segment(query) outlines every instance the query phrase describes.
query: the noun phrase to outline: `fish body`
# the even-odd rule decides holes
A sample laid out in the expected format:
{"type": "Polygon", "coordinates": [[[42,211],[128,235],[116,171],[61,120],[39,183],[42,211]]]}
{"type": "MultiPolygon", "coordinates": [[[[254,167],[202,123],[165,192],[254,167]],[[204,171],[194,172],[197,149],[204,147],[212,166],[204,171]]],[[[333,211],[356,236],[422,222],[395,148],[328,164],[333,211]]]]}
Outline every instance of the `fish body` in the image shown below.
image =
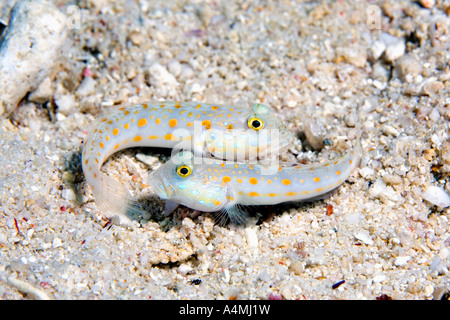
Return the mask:
{"type": "Polygon", "coordinates": [[[181,152],[174,156],[149,176],[149,183],[156,194],[160,197],[176,203],[182,204],[193,209],[208,212],[224,211],[233,222],[241,223],[245,214],[239,209],[239,205],[272,205],[285,202],[300,201],[317,198],[328,193],[338,187],[348,178],[359,163],[362,154],[360,144],[356,148],[338,158],[324,163],[307,165],[280,165],[270,166],[245,162],[235,162],[206,158],[198,158],[191,152],[181,152]]]}
{"type": "Polygon", "coordinates": [[[120,107],[108,112],[101,117],[85,141],[82,154],[82,167],[87,181],[93,192],[95,200],[98,206],[106,216],[142,214],[142,209],[123,185],[101,172],[101,166],[108,157],[114,153],[127,148],[138,147],[155,147],[174,148],[174,150],[192,150],[194,154],[206,157],[214,156],[219,158],[235,160],[264,158],[276,156],[278,152],[286,148],[294,138],[274,115],[268,107],[261,104],[255,104],[250,107],[246,106],[230,106],[200,103],[168,102],[151,103],[120,107]]]}

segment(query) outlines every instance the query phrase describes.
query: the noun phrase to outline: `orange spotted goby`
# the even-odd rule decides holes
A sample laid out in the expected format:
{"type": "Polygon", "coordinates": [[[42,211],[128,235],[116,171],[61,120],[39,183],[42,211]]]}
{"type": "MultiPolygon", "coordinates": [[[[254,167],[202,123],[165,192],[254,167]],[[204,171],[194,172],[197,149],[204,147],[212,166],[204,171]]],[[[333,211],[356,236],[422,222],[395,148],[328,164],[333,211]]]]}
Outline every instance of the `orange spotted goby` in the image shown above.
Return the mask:
{"type": "Polygon", "coordinates": [[[268,205],[319,198],[341,185],[348,178],[359,163],[362,153],[361,146],[359,142],[354,149],[337,159],[319,164],[286,166],[267,166],[260,164],[243,163],[195,157],[193,153],[188,151],[179,152],[149,176],[149,183],[154,191],[160,198],[167,199],[166,207],[174,208],[176,204],[182,204],[192,209],[207,212],[223,212],[234,223],[239,224],[245,221],[245,212],[240,209],[240,205],[268,205]]]}
{"type": "Polygon", "coordinates": [[[212,156],[222,159],[234,160],[253,159],[264,159],[267,155],[271,156],[284,149],[293,141],[294,137],[268,107],[261,104],[255,104],[250,107],[246,106],[230,106],[200,103],[168,102],[156,102],[147,104],[142,104],[117,108],[102,116],[85,141],[82,156],[82,166],[87,182],[91,188],[97,205],[102,212],[108,217],[119,215],[131,216],[142,213],[142,209],[123,185],[101,172],[101,166],[110,155],[122,149],[134,147],[160,147],[193,150],[195,154],[208,157],[212,156]]]}

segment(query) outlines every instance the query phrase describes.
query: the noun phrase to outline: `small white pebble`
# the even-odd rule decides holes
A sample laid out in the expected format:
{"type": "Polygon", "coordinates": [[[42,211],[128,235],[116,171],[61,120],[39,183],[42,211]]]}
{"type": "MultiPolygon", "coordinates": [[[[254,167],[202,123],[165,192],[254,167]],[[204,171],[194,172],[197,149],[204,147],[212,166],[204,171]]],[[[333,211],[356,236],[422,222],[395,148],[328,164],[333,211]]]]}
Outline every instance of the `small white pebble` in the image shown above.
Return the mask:
{"type": "Polygon", "coordinates": [[[230,278],[230,274],[228,270],[229,269],[224,269],[222,273],[222,279],[225,283],[229,283],[231,276],[230,278]]]}
{"type": "Polygon", "coordinates": [[[442,143],[441,139],[440,138],[437,134],[433,134],[431,137],[431,141],[437,146],[439,147],[442,143]]]}
{"type": "Polygon", "coordinates": [[[422,194],[423,199],[439,207],[444,208],[450,206],[450,195],[441,188],[436,186],[428,186],[424,191],[422,194]]]}
{"type": "Polygon", "coordinates": [[[383,274],[379,274],[375,276],[374,275],[373,282],[375,283],[379,283],[383,282],[386,278],[387,277],[383,274]]]}
{"type": "Polygon", "coordinates": [[[178,273],[184,276],[192,272],[193,270],[194,269],[190,266],[186,264],[181,264],[177,269],[178,273]]]}
{"type": "Polygon", "coordinates": [[[71,201],[75,201],[76,199],[76,197],[75,192],[71,189],[63,189],[62,192],[61,196],[65,199],[71,201]]]}
{"type": "Polygon", "coordinates": [[[61,239],[60,239],[56,237],[55,237],[52,242],[52,246],[53,248],[57,248],[62,246],[62,242],[61,239]]]}
{"type": "Polygon", "coordinates": [[[258,238],[256,233],[254,229],[252,228],[246,228],[245,230],[245,234],[248,246],[251,248],[256,248],[258,245],[258,238]]]}
{"type": "Polygon", "coordinates": [[[89,76],[88,76],[84,78],[81,83],[78,87],[76,91],[76,94],[80,96],[88,96],[94,94],[96,91],[96,80],[89,76]]]}
{"type": "Polygon", "coordinates": [[[432,285],[427,285],[429,286],[425,287],[424,292],[425,296],[427,296],[427,297],[432,295],[434,291],[434,289],[432,285]]]}
{"type": "Polygon", "coordinates": [[[364,178],[367,178],[374,177],[375,173],[374,169],[367,167],[365,167],[359,170],[359,174],[364,178]]]}
{"type": "Polygon", "coordinates": [[[271,278],[270,277],[270,276],[265,269],[258,277],[261,280],[267,282],[269,282],[271,278]]]}
{"type": "Polygon", "coordinates": [[[395,258],[394,263],[397,266],[402,266],[406,265],[406,263],[412,258],[409,256],[400,256],[395,258]]]}
{"type": "Polygon", "coordinates": [[[374,242],[369,234],[363,231],[361,231],[354,235],[356,239],[357,239],[368,245],[373,245],[374,243],[374,242]]]}
{"type": "Polygon", "coordinates": [[[153,169],[157,169],[155,167],[155,165],[159,164],[159,159],[156,157],[150,156],[142,153],[138,153],[137,155],[136,153],[136,158],[140,161],[147,165],[153,169]]]}
{"type": "Polygon", "coordinates": [[[385,52],[385,57],[387,61],[391,62],[403,56],[406,50],[406,45],[404,40],[402,39],[397,39],[397,41],[387,46],[385,52]]]}
{"type": "Polygon", "coordinates": [[[379,59],[384,52],[386,48],[386,46],[384,42],[379,40],[376,41],[375,40],[371,48],[372,56],[375,60],[379,59]]]}

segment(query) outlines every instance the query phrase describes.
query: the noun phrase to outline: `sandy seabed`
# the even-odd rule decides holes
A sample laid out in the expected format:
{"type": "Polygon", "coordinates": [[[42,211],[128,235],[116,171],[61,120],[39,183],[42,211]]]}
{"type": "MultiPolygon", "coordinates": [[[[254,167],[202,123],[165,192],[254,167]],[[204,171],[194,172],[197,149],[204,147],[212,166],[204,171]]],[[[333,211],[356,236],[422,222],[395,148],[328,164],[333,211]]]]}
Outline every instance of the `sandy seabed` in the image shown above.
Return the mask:
{"type": "MultiPolygon", "coordinates": [[[[11,117],[0,119],[0,298],[5,299],[43,298],[64,299],[436,299],[449,296],[450,239],[448,198],[450,165],[450,52],[450,3],[446,1],[142,1],[83,0],[76,3],[62,0],[54,3],[73,20],[63,52],[47,81],[23,100],[11,117]],[[352,147],[358,120],[363,128],[361,140],[364,151],[361,165],[331,197],[310,203],[250,208],[253,216],[246,227],[216,225],[212,214],[195,215],[191,209],[180,208],[168,219],[161,216],[164,202],[147,193],[146,183],[149,172],[168,159],[170,152],[147,149],[131,149],[113,156],[103,168],[141,198],[152,218],[146,223],[123,226],[105,219],[97,208],[80,169],[80,150],[92,122],[108,107],[157,100],[173,100],[250,105],[257,102],[270,106],[291,130],[299,134],[299,140],[282,158],[307,163],[330,159],[352,147]],[[354,109],[362,110],[362,120],[353,118],[354,109]]],[[[13,1],[0,2],[0,20],[6,23],[13,1]]]]}

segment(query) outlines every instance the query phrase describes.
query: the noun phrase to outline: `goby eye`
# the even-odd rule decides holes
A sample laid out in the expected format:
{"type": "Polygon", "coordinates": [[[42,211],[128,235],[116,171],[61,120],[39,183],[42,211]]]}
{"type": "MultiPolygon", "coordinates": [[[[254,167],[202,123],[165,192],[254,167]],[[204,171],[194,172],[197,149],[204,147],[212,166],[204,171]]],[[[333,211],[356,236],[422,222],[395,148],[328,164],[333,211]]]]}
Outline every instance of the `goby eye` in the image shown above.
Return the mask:
{"type": "Polygon", "coordinates": [[[177,173],[180,177],[185,178],[192,174],[192,170],[189,166],[183,165],[179,166],[176,171],[178,172],[177,173]]]}
{"type": "Polygon", "coordinates": [[[257,131],[263,128],[264,126],[264,122],[260,118],[254,117],[250,117],[248,120],[248,127],[252,129],[257,131]]]}

